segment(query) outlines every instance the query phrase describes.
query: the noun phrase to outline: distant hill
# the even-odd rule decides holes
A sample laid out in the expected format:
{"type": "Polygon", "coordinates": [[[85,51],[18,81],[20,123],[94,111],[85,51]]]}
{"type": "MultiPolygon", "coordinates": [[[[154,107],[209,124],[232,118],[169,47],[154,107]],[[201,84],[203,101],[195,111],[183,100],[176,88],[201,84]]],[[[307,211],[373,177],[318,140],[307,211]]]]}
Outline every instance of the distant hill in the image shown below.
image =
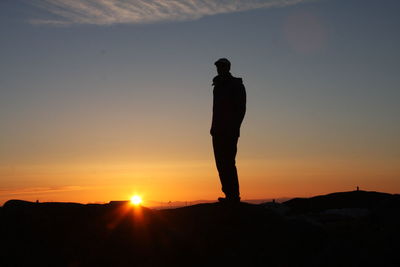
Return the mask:
{"type": "Polygon", "coordinates": [[[386,193],[377,192],[371,191],[360,191],[341,192],[333,193],[325,195],[317,196],[309,198],[295,198],[282,203],[286,205],[296,212],[302,213],[303,212],[316,212],[331,209],[356,208],[363,208],[370,209],[382,205],[385,201],[390,200],[394,198],[398,198],[400,195],[394,195],[386,193]]]}
{"type": "MultiPolygon", "coordinates": [[[[178,208],[182,207],[191,206],[204,203],[213,203],[216,201],[214,200],[195,200],[193,201],[171,201],[167,202],[153,201],[146,201],[147,206],[151,208],[160,210],[161,209],[165,209],[178,208]]],[[[253,204],[259,204],[264,203],[268,201],[272,201],[273,199],[269,198],[270,199],[246,199],[242,201],[248,203],[253,204]]],[[[278,199],[274,199],[274,201],[278,202],[279,203],[289,200],[291,198],[276,198],[278,199]]]]}
{"type": "Polygon", "coordinates": [[[173,209],[158,210],[141,207],[134,207],[122,202],[110,204],[44,203],[36,203],[10,199],[0,210],[0,233],[1,239],[0,266],[400,266],[399,246],[400,234],[400,196],[376,192],[354,191],[336,193],[308,198],[295,198],[282,203],[270,202],[259,204],[241,203],[237,205],[222,205],[218,203],[204,203],[173,209]]]}

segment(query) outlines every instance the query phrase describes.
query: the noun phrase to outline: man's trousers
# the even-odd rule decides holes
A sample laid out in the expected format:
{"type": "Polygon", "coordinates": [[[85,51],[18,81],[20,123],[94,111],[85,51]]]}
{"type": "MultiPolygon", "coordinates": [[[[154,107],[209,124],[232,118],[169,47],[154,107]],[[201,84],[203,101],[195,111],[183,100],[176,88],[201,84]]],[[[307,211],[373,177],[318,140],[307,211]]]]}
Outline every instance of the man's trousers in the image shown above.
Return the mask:
{"type": "Polygon", "coordinates": [[[239,198],[239,185],[235,159],[237,151],[238,136],[213,136],[212,139],[215,159],[217,168],[222,186],[222,190],[225,194],[227,199],[234,199],[239,198]]]}

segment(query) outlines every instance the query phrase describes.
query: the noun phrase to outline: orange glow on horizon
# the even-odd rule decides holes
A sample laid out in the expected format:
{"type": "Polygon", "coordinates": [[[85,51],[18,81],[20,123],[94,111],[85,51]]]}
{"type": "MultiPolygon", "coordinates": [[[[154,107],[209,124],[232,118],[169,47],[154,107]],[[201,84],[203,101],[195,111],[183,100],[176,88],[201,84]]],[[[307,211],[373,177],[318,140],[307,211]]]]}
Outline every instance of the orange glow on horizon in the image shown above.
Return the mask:
{"type": "MultiPolygon", "coordinates": [[[[168,205],[164,203],[179,201],[189,202],[200,200],[215,200],[221,196],[220,184],[214,161],[210,159],[193,161],[127,162],[113,162],[103,165],[99,163],[84,163],[21,165],[0,167],[1,186],[0,206],[10,199],[18,199],[30,201],[51,202],[106,203],[110,201],[124,199],[128,200],[128,206],[137,207],[130,203],[131,196],[138,194],[143,199],[141,204],[147,207],[168,205]]],[[[338,159],[321,158],[287,159],[248,159],[238,157],[238,166],[242,200],[260,199],[306,197],[341,191],[354,190],[358,185],[363,190],[379,191],[398,194],[400,186],[398,178],[400,171],[398,161],[385,158],[374,160],[361,158],[356,160],[348,158],[338,159]]]]}

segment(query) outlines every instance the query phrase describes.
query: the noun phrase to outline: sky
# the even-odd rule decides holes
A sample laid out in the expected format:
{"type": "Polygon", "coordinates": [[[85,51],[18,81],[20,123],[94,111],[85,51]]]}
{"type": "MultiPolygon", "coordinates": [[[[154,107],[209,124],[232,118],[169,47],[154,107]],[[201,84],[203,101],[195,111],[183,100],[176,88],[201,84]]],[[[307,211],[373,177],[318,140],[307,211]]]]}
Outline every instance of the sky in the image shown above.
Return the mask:
{"type": "Polygon", "coordinates": [[[212,78],[217,74],[213,62],[224,56],[232,62],[232,75],[243,78],[247,93],[247,111],[239,139],[237,161],[242,199],[305,197],[333,192],[359,189],[395,193],[400,193],[400,74],[400,16],[400,2],[396,0],[240,0],[233,1],[189,0],[120,0],[2,0],[0,6],[0,204],[10,199],[96,203],[128,199],[133,194],[140,194],[145,201],[177,201],[212,200],[222,195],[214,160],[209,132],[212,106],[212,78]]]}

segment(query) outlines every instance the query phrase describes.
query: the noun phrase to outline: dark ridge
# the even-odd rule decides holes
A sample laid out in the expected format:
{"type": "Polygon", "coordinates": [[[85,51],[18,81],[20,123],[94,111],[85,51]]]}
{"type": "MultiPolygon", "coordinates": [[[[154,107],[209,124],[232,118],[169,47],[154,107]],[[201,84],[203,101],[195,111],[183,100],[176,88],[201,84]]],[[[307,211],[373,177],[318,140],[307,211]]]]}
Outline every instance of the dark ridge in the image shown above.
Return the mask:
{"type": "Polygon", "coordinates": [[[400,204],[399,196],[382,193],[358,191],[337,193],[305,199],[294,199],[281,204],[273,202],[258,205],[246,203],[231,205],[223,205],[219,203],[210,203],[165,210],[154,210],[143,207],[133,207],[125,202],[114,202],[107,204],[47,203],[36,203],[17,200],[8,201],[0,210],[0,233],[1,239],[0,266],[400,266],[399,246],[400,204]]]}
{"type": "Polygon", "coordinates": [[[329,209],[357,208],[364,208],[369,209],[379,205],[383,202],[390,199],[398,198],[400,195],[394,195],[386,193],[377,192],[371,191],[366,191],[358,190],[360,191],[341,192],[333,193],[325,195],[317,196],[309,198],[296,198],[283,202],[286,206],[290,207],[293,212],[303,213],[304,212],[318,212],[329,209]]]}

